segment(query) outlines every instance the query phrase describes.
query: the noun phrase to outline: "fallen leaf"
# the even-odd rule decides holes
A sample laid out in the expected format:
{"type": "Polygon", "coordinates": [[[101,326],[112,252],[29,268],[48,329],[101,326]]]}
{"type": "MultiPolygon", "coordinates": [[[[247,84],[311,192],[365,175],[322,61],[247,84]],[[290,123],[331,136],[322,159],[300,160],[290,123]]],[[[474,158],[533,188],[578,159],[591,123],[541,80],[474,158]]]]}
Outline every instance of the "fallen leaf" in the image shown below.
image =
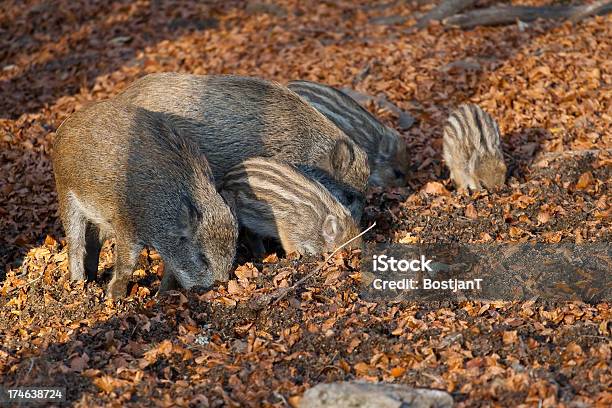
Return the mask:
{"type": "Polygon", "coordinates": [[[471,203],[467,205],[465,211],[465,216],[468,218],[472,219],[476,219],[478,218],[478,214],[474,206],[471,203]]]}
{"type": "Polygon", "coordinates": [[[228,280],[227,287],[228,293],[233,294],[241,293],[243,290],[242,286],[235,280],[230,280],[229,282],[228,280]]]}
{"type": "Polygon", "coordinates": [[[394,377],[395,378],[401,377],[406,371],[406,368],[404,367],[395,367],[390,370],[390,375],[394,377]]]}
{"type": "Polygon", "coordinates": [[[547,223],[550,219],[551,216],[549,212],[547,211],[540,211],[537,216],[537,220],[541,223],[543,224],[547,223]]]}
{"type": "Polygon", "coordinates": [[[278,257],[276,253],[274,253],[265,257],[262,261],[264,263],[269,264],[273,264],[278,263],[278,257]]]}
{"type": "Polygon", "coordinates": [[[581,190],[585,190],[589,188],[593,183],[594,179],[592,173],[589,171],[584,173],[580,176],[578,181],[576,185],[576,189],[581,190]]]}
{"type": "Polygon", "coordinates": [[[406,235],[399,240],[399,243],[406,244],[414,244],[419,242],[419,238],[410,234],[411,233],[407,233],[406,235]]]}
{"type": "Polygon", "coordinates": [[[518,341],[518,337],[517,332],[516,330],[512,331],[505,331],[503,334],[503,343],[506,345],[514,344],[518,341]]]}
{"type": "Polygon", "coordinates": [[[98,388],[107,393],[110,393],[115,390],[116,380],[109,376],[101,376],[103,377],[96,378],[93,380],[93,384],[97,386],[98,388]]]}
{"type": "Polygon", "coordinates": [[[438,182],[428,182],[425,186],[422,191],[423,191],[427,194],[431,195],[435,195],[450,196],[450,192],[446,189],[442,183],[438,182]]]}

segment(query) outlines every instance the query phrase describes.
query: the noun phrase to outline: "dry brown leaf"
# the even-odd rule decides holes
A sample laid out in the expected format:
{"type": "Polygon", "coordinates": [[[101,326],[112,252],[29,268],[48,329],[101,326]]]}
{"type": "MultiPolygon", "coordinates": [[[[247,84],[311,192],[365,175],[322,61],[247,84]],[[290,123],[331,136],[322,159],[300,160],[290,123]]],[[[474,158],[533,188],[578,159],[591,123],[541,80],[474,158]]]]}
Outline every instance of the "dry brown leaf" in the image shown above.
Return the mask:
{"type": "Polygon", "coordinates": [[[301,399],[302,399],[302,396],[296,395],[288,397],[288,401],[289,405],[293,408],[299,408],[301,399]]]}
{"type": "Polygon", "coordinates": [[[521,237],[524,233],[524,232],[525,231],[520,228],[513,226],[509,228],[509,233],[511,237],[516,239],[521,237]]]}
{"type": "Polygon", "coordinates": [[[590,171],[583,173],[578,180],[577,184],[576,185],[576,189],[581,190],[585,190],[587,189],[593,184],[594,180],[592,173],[590,171]]]}
{"type": "Polygon", "coordinates": [[[278,257],[276,253],[274,253],[265,257],[262,261],[263,263],[270,264],[274,264],[278,262],[278,257]]]}
{"type": "Polygon", "coordinates": [[[550,219],[551,216],[549,212],[547,211],[540,211],[537,216],[537,220],[541,223],[543,224],[547,223],[550,219]]]}
{"type": "Polygon", "coordinates": [[[361,340],[355,337],[350,341],[350,342],[347,348],[347,352],[350,353],[351,353],[361,344],[361,340]]]}
{"type": "Polygon", "coordinates": [[[505,331],[503,334],[503,343],[507,345],[513,344],[517,342],[518,341],[518,337],[517,332],[516,330],[512,331],[505,331]]]}
{"type": "Polygon", "coordinates": [[[474,219],[474,220],[478,218],[478,214],[474,206],[471,203],[467,205],[465,211],[465,215],[467,218],[474,219]]]}
{"type": "Polygon", "coordinates": [[[410,234],[411,233],[407,233],[406,235],[399,240],[399,243],[406,244],[414,244],[419,242],[419,238],[410,234]]]}
{"type": "Polygon", "coordinates": [[[450,196],[450,192],[446,189],[442,183],[438,182],[428,182],[422,190],[424,192],[427,194],[432,195],[450,196]]]}
{"type": "Polygon", "coordinates": [[[230,280],[229,282],[228,280],[227,287],[228,293],[233,294],[235,294],[243,292],[243,287],[235,280],[230,280]]]}
{"type": "Polygon", "coordinates": [[[394,377],[395,378],[401,377],[406,371],[406,368],[404,367],[395,367],[390,370],[390,375],[394,377]]]}
{"type": "Polygon", "coordinates": [[[113,378],[109,376],[101,376],[103,377],[96,378],[92,381],[94,385],[95,385],[104,392],[109,393],[113,392],[116,386],[118,385],[116,380],[113,378]]]}

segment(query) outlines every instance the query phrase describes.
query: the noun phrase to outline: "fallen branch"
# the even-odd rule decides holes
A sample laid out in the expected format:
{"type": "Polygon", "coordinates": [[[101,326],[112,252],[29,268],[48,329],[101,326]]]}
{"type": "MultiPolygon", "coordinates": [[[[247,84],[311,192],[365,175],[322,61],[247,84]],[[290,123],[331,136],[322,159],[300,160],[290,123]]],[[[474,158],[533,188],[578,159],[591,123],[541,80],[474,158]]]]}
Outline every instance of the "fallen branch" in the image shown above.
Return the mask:
{"type": "Polygon", "coordinates": [[[565,5],[558,5],[537,7],[525,6],[496,6],[484,9],[474,10],[464,14],[460,14],[443,19],[443,24],[450,26],[456,26],[465,29],[472,28],[477,26],[498,25],[512,24],[519,20],[523,22],[530,22],[539,19],[561,20],[566,19],[576,22],[587,17],[597,14],[604,14],[612,11],[612,2],[608,0],[586,5],[571,6],[565,5]]]}
{"type": "Polygon", "coordinates": [[[474,5],[478,0],[445,0],[435,7],[416,22],[415,27],[420,29],[428,25],[433,20],[443,20],[448,17],[452,16],[474,5]]]}
{"type": "Polygon", "coordinates": [[[376,226],[376,222],[375,222],[359,234],[355,236],[338,247],[325,259],[325,261],[311,272],[291,286],[290,287],[280,288],[273,292],[259,296],[259,297],[249,304],[249,308],[253,310],[260,310],[267,306],[271,302],[275,304],[279,303],[288,293],[296,289],[319,272],[328,262],[333,256],[347,245],[362,236],[376,226]]]}
{"type": "Polygon", "coordinates": [[[600,0],[588,5],[584,5],[577,10],[574,15],[568,19],[574,23],[581,21],[581,20],[594,15],[602,15],[608,13],[612,10],[612,1],[608,0],[600,0]]]}

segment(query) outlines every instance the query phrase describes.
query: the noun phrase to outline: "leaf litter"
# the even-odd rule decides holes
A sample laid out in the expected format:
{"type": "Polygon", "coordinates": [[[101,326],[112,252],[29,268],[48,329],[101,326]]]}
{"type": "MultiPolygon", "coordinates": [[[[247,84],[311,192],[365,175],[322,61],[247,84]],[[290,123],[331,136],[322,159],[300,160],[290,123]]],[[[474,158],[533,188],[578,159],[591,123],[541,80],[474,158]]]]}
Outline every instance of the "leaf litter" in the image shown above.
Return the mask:
{"type": "Polygon", "coordinates": [[[303,392],[318,383],[354,379],[391,382],[450,391],[458,406],[605,406],[611,403],[610,303],[479,302],[445,303],[369,303],[359,297],[361,279],[359,251],[339,253],[319,272],[271,308],[251,308],[257,299],[291,286],[320,266],[323,259],[269,256],[263,262],[241,263],[231,281],[211,289],[155,296],[164,264],[155,252],[143,249],[129,298],[113,302],[103,296],[112,262],[113,243],[108,241],[101,256],[101,283],[70,282],[65,245],[59,224],[50,157],[55,130],[68,115],[92,101],[112,96],[145,73],[164,71],[253,75],[285,82],[299,78],[319,81],[372,96],[366,107],[399,132],[408,144],[412,155],[406,187],[370,191],[364,225],[378,224],[366,237],[369,242],[610,242],[610,212],[612,24],[611,16],[594,17],[577,24],[537,21],[526,26],[482,27],[471,30],[448,29],[434,23],[419,31],[408,30],[417,18],[397,19],[394,25],[374,24],[378,19],[426,12],[415,2],[380,3],[381,8],[364,1],[319,2],[275,1],[181,3],[167,2],[71,2],[60,0],[50,3],[9,1],[0,13],[0,84],[0,266],[5,264],[0,292],[0,374],[3,386],[56,385],[68,388],[68,399],[76,406],[106,405],[205,406],[296,406],[303,392]],[[508,184],[500,191],[467,194],[453,189],[441,159],[441,129],[449,110],[466,101],[479,104],[498,120],[510,166],[508,184]],[[410,113],[412,124],[400,112],[410,113]]]}

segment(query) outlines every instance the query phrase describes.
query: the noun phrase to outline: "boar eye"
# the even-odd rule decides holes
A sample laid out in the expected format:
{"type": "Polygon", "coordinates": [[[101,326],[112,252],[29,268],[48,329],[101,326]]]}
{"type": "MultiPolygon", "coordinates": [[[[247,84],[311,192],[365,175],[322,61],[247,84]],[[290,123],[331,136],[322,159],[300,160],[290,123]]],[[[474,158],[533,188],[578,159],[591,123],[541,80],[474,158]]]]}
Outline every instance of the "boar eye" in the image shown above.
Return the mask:
{"type": "Polygon", "coordinates": [[[405,173],[400,170],[394,169],[394,174],[396,178],[404,179],[403,178],[405,177],[405,173]]]}

